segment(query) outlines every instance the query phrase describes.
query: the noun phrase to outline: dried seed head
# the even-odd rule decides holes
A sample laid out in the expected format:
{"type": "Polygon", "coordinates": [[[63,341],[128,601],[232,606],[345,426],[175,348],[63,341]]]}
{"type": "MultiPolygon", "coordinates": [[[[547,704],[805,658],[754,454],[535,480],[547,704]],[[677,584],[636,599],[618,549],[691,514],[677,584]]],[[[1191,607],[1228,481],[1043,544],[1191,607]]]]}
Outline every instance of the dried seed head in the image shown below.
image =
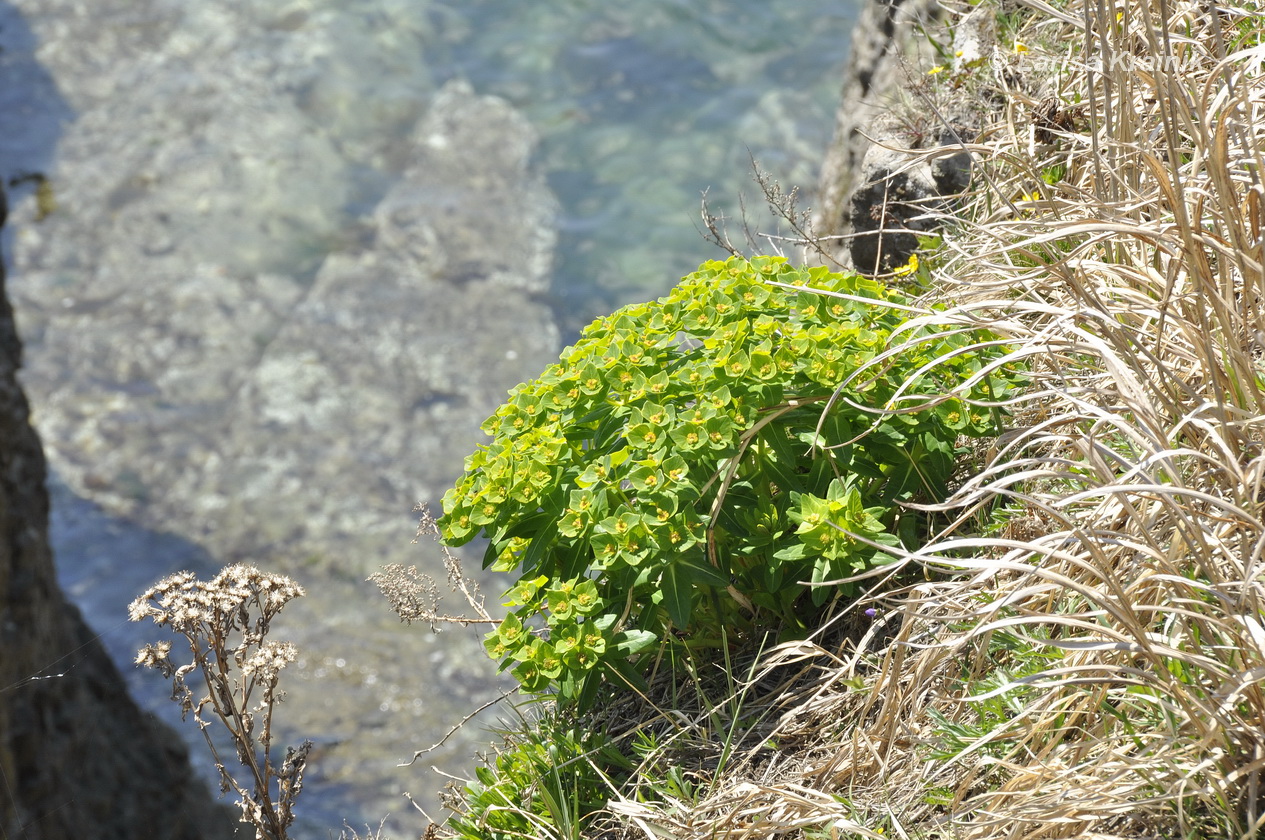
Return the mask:
{"type": "Polygon", "coordinates": [[[265,621],[277,612],[289,601],[304,594],[303,588],[287,576],[267,574],[252,566],[235,564],[227,567],[209,582],[198,581],[191,572],[181,572],[164,579],[144,593],[129,606],[129,617],[135,621],[151,616],[160,625],[169,623],[176,632],[196,633],[202,625],[233,626],[235,620],[245,623],[245,608],[250,601],[257,600],[261,607],[265,621]]]}
{"type": "Polygon", "coordinates": [[[292,803],[301,788],[302,765],[306,752],[293,761],[288,754],[286,765],[279,771],[268,762],[262,786],[256,777],[254,795],[234,778],[219,757],[208,731],[216,717],[229,728],[240,763],[252,766],[257,752],[270,753],[272,705],[284,695],[278,688],[280,670],[297,659],[297,648],[290,642],[267,642],[270,621],[287,602],[304,594],[302,587],[286,576],[265,573],[247,564],[232,564],[208,581],[199,581],[191,572],[180,572],[153,585],[129,606],[129,617],[134,621],[149,617],[159,626],[168,625],[187,639],[194,661],[178,668],[170,659],[171,642],[150,643],[139,651],[135,663],[159,670],[172,684],[172,699],[181,707],[182,717],[191,712],[216,757],[222,792],[237,791],[245,819],[256,826],[256,837],[285,837],[285,829],[292,821],[292,803]],[[186,679],[199,670],[206,693],[196,696],[186,679]],[[262,803],[272,798],[267,789],[274,781],[280,789],[280,802],[265,808],[262,803]],[[257,706],[243,708],[251,696],[261,698],[257,706]]]}
{"type": "Polygon", "coordinates": [[[167,599],[173,591],[182,590],[195,580],[193,573],[186,571],[181,571],[163,579],[148,589],[129,605],[129,618],[134,622],[148,616],[158,617],[162,612],[155,608],[150,601],[167,599]]]}
{"type": "Polygon", "coordinates": [[[398,564],[384,566],[382,571],[371,575],[369,580],[376,584],[389,601],[392,608],[403,621],[410,623],[415,620],[430,620],[439,614],[439,590],[433,579],[418,572],[416,566],[405,567],[398,564]]]}
{"type": "Polygon", "coordinates": [[[164,641],[153,644],[148,644],[138,652],[135,662],[136,665],[157,669],[165,678],[170,678],[174,672],[175,667],[171,662],[169,658],[171,643],[164,641]]]}
{"type": "Polygon", "coordinates": [[[292,642],[267,641],[258,650],[243,663],[242,670],[245,675],[254,677],[261,682],[269,683],[275,681],[280,670],[297,659],[297,648],[292,642]]]}

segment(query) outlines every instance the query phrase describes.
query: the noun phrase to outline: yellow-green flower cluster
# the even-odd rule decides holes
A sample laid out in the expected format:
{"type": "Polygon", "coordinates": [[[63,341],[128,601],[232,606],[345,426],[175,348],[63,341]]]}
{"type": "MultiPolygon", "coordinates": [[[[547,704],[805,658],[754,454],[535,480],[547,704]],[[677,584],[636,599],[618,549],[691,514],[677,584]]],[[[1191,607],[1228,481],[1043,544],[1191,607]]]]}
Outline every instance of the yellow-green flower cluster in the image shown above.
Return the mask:
{"type": "MultiPolygon", "coordinates": [[[[950,428],[942,411],[879,417],[865,406],[884,406],[899,395],[939,393],[979,370],[980,360],[944,352],[970,336],[950,336],[922,342],[916,350],[875,364],[904,320],[901,295],[860,276],[794,267],[779,257],[708,262],[659,301],[629,306],[592,324],[540,378],[517,387],[482,429],[493,439],[467,458],[465,476],[445,497],[440,527],[447,543],[457,546],[480,534],[490,539],[486,565],[522,575],[509,604],[515,611],[488,640],[488,650],[532,689],[554,684],[565,696],[581,691],[594,670],[636,680],[631,664],[647,646],[672,638],[715,637],[715,628],[733,620],[795,621],[804,598],[820,606],[828,593],[806,593],[797,581],[842,575],[879,558],[873,547],[853,540],[848,551],[825,548],[829,534],[797,537],[795,512],[838,491],[890,513],[895,500],[936,489],[951,471],[955,436],[985,430],[962,423],[950,428]],[[914,373],[942,354],[946,357],[933,373],[914,373]],[[535,633],[528,630],[532,615],[544,619],[535,633]],[[738,616],[739,603],[756,611],[738,616]]],[[[860,521],[882,543],[891,544],[892,515],[860,521]]]]}

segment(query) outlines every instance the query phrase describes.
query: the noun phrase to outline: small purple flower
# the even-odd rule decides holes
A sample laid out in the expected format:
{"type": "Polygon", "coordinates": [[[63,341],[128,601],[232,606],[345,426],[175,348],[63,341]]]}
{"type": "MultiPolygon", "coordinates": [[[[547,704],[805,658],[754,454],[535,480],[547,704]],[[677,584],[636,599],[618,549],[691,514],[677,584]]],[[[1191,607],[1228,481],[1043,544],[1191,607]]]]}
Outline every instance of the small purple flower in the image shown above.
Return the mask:
{"type": "Polygon", "coordinates": [[[873,608],[869,608],[864,611],[865,615],[872,618],[876,617],[877,613],[877,609],[873,608]]]}

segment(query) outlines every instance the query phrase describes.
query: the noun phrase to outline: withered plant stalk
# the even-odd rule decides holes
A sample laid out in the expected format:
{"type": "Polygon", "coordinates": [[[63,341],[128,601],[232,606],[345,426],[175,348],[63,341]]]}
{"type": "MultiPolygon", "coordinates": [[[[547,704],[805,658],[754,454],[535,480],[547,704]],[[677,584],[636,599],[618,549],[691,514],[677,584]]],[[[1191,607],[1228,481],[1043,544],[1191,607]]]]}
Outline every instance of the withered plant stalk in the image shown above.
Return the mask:
{"type": "Polygon", "coordinates": [[[158,582],[129,605],[129,618],[135,622],[150,616],[158,626],[166,625],[187,640],[193,661],[179,667],[170,660],[171,641],[148,644],[137,653],[136,664],[153,668],[172,681],[172,699],[180,705],[183,719],[191,711],[212,753],[220,777],[221,793],[237,792],[243,821],[256,827],[256,840],[284,840],[294,819],[293,806],[302,788],[303,775],[312,742],[288,748],[281,763],[273,761],[273,712],[284,695],[277,687],[281,670],[297,658],[297,648],[289,642],[267,640],[271,621],[289,601],[304,594],[302,587],[286,576],[265,573],[250,565],[236,564],[227,567],[209,582],[199,581],[191,572],[179,572],[158,582]],[[213,719],[218,719],[231,737],[244,774],[241,780],[228,770],[209,731],[213,719]],[[195,672],[201,675],[205,693],[197,698],[187,679],[195,672]]]}

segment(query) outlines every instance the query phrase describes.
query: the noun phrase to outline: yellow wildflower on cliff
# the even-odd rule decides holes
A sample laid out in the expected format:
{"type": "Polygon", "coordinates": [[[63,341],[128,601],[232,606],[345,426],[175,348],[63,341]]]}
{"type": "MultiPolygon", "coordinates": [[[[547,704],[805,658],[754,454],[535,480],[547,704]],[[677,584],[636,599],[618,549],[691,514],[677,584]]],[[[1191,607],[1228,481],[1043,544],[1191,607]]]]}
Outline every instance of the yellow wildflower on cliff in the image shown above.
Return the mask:
{"type": "Polygon", "coordinates": [[[895,269],[894,276],[899,277],[911,275],[918,271],[919,263],[919,259],[917,253],[911,255],[908,261],[905,265],[895,269]]]}

